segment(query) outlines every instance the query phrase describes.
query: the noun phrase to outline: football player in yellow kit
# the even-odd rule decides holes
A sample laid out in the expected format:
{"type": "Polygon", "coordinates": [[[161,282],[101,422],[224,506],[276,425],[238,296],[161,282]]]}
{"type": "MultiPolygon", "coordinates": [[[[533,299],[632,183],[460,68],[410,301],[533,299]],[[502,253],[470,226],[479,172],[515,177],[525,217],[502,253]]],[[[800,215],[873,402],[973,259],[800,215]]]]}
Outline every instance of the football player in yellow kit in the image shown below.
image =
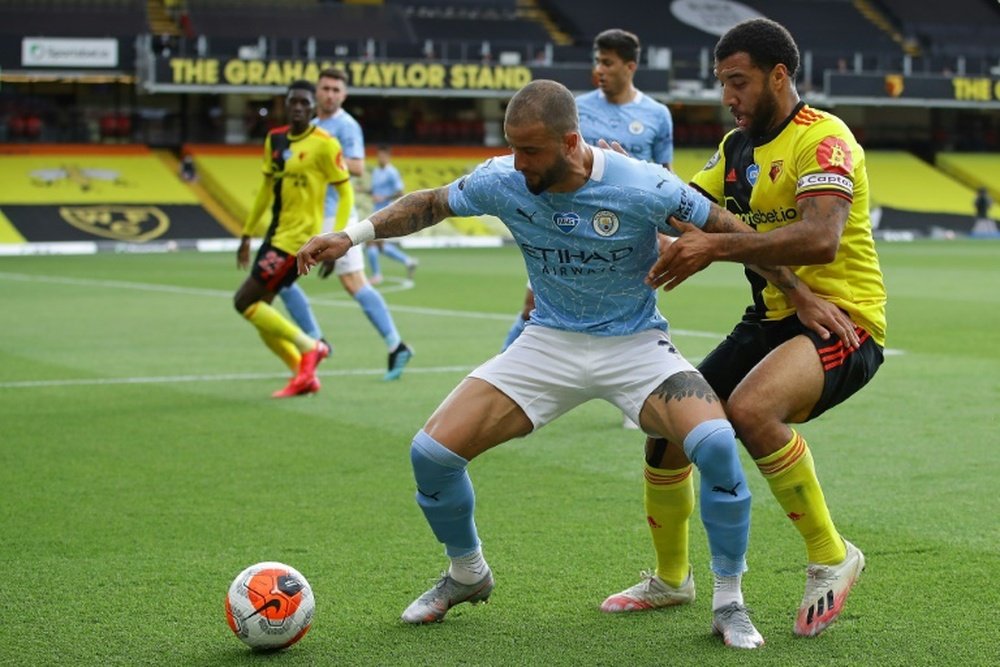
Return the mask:
{"type": "MultiPolygon", "coordinates": [[[[731,333],[698,367],[725,405],[727,414],[785,513],[804,539],[808,558],[805,592],[792,630],[799,636],[815,636],[836,620],[866,560],[860,550],[842,538],[831,518],[806,441],[791,424],[805,423],[850,397],[870,380],[883,361],[886,293],[872,234],[864,151],[841,119],[802,103],[794,85],[800,57],[797,46],[786,28],[768,19],[752,19],[736,25],[721,38],[715,49],[715,72],[722,85],[722,102],[735,118],[737,127],[725,136],[716,153],[691,182],[694,187],[744,220],[757,234],[732,226],[702,230],[678,223],[683,233],[658,259],[646,281],[669,290],[715,260],[786,267],[817,296],[848,314],[855,330],[818,332],[812,310],[792,303],[784,290],[747,269],[753,301],[731,333]]],[[[657,557],[657,569],[638,584],[606,599],[601,609],[610,612],[652,609],[694,599],[687,550],[688,512],[676,508],[694,506],[689,463],[678,444],[651,438],[646,443],[645,506],[657,557]]]]}
{"type": "Polygon", "coordinates": [[[315,85],[302,79],[290,84],[286,100],[289,113],[289,124],[270,131],[265,141],[263,164],[263,182],[245,224],[237,256],[237,267],[246,268],[249,263],[249,238],[268,204],[272,203],[272,221],[254,261],[251,272],[234,296],[234,306],[258,331],[265,343],[294,373],[287,386],[272,395],[279,398],[313,393],[319,390],[320,384],[315,372],[317,364],[330,353],[325,342],[310,337],[271,305],[276,293],[298,278],[294,255],[306,241],[321,231],[324,201],[328,184],[333,184],[340,195],[336,218],[345,224],[355,197],[339,142],[322,129],[310,124],[315,106],[315,85]]]}

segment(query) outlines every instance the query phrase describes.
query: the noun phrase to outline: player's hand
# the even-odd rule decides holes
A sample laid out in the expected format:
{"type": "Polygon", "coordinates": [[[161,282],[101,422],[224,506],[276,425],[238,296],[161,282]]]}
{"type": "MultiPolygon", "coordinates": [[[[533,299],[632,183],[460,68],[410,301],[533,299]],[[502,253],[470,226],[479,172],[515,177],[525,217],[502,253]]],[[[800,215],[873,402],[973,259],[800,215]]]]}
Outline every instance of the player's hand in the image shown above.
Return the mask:
{"type": "Polygon", "coordinates": [[[657,232],[658,253],[662,255],[666,250],[676,239],[676,238],[661,232],[657,232]]]}
{"type": "Polygon", "coordinates": [[[307,275],[312,268],[321,262],[336,259],[343,256],[351,248],[351,240],[344,232],[334,232],[313,236],[298,252],[296,258],[297,268],[300,275],[307,275]]]}
{"type": "Polygon", "coordinates": [[[320,265],[318,270],[318,274],[321,279],[325,279],[329,277],[334,271],[336,263],[336,260],[324,260],[320,265]]]}
{"type": "Polygon", "coordinates": [[[625,156],[629,156],[629,154],[622,146],[618,141],[613,141],[609,144],[604,138],[599,139],[597,143],[598,147],[605,149],[610,149],[625,156]]]}
{"type": "Polygon", "coordinates": [[[819,335],[823,340],[827,340],[834,334],[850,350],[857,349],[861,342],[853,322],[848,315],[834,304],[812,294],[803,298],[796,299],[796,313],[800,321],[808,328],[819,335]]]}
{"type": "Polygon", "coordinates": [[[692,224],[670,217],[670,224],[682,234],[671,244],[661,244],[661,253],[645,279],[646,284],[654,288],[663,287],[664,291],[670,291],[692,275],[708,266],[714,258],[710,236],[692,224]]]}
{"type": "Polygon", "coordinates": [[[243,238],[237,251],[237,268],[242,269],[246,269],[249,264],[249,239],[243,238]]]}

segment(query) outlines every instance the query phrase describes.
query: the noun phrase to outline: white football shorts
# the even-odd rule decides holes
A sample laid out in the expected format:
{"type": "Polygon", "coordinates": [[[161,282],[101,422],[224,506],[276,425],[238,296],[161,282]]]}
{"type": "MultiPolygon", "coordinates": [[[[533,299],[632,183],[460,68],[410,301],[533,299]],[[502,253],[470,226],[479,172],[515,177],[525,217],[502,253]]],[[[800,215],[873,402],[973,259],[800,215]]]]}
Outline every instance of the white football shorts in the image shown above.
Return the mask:
{"type": "MultiPolygon", "coordinates": [[[[365,267],[364,260],[364,244],[360,244],[351,247],[344,256],[336,260],[334,268],[334,274],[338,276],[345,274],[357,272],[363,272],[365,267]]],[[[335,222],[335,217],[324,218],[323,229],[324,234],[332,230],[335,222]]],[[[357,212],[353,210],[347,224],[353,224],[357,222],[357,212]]]]}
{"type": "Polygon", "coordinates": [[[469,376],[486,381],[511,398],[526,414],[536,430],[583,403],[593,399],[602,399],[616,406],[635,423],[639,423],[639,413],[648,397],[665,379],[679,372],[698,371],[676,349],[665,331],[653,329],[626,336],[599,336],[558,330],[529,324],[509,348],[471,372],[469,376]]]}

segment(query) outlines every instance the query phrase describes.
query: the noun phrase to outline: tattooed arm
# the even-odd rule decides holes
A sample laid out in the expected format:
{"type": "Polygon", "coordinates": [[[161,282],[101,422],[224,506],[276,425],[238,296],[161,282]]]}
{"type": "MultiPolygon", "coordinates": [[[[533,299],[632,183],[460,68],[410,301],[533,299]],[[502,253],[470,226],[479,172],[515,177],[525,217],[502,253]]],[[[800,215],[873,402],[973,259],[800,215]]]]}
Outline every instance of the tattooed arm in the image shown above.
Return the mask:
{"type": "MultiPolygon", "coordinates": [[[[714,255],[713,242],[720,238],[724,244],[737,247],[740,241],[751,242],[755,239],[774,236],[794,227],[810,228],[804,221],[765,233],[757,233],[733,214],[713,204],[707,221],[702,230],[688,223],[670,220],[683,235],[663,251],[647,276],[646,282],[654,287],[664,286],[668,291],[716,259],[728,259],[714,255]]],[[[859,342],[853,323],[847,315],[833,304],[817,296],[786,266],[758,261],[745,261],[747,266],[770,282],[787,296],[802,323],[825,339],[834,333],[850,347],[856,347],[859,342]]],[[[849,210],[848,202],[836,197],[815,197],[804,200],[806,210],[810,210],[808,202],[817,199],[836,200],[846,205],[843,211],[843,220],[835,228],[835,237],[837,245],[849,210]]],[[[788,253],[790,264],[805,263],[794,261],[799,257],[794,250],[788,253]]]]}
{"type": "Polygon", "coordinates": [[[850,203],[837,196],[817,196],[802,199],[797,205],[802,218],[795,223],[763,233],[756,233],[733,214],[713,204],[703,229],[699,229],[692,224],[671,219],[672,224],[683,234],[659,257],[646,281],[654,287],[663,286],[669,290],[715,261],[733,261],[750,265],[767,266],[822,264],[831,262],[835,257],[850,209],[850,203]]]}
{"type": "Polygon", "coordinates": [[[376,212],[368,219],[339,232],[333,232],[314,236],[297,253],[298,272],[305,275],[317,263],[336,259],[343,256],[354,243],[348,233],[350,228],[371,225],[375,239],[405,236],[437,223],[452,215],[448,202],[448,187],[442,187],[413,192],[397,200],[387,207],[376,212]]]}
{"type": "Polygon", "coordinates": [[[739,232],[752,231],[749,227],[730,212],[720,208],[716,217],[710,217],[703,230],[721,236],[712,236],[714,261],[722,260],[767,265],[796,265],[825,264],[831,262],[835,257],[850,210],[850,202],[838,196],[827,195],[802,198],[797,203],[800,221],[767,232],[744,236],[739,232]]]}
{"type": "Polygon", "coordinates": [[[393,238],[408,235],[435,224],[452,215],[448,202],[448,187],[442,187],[413,192],[398,199],[389,206],[376,212],[369,218],[372,222],[375,230],[376,238],[393,238]]]}

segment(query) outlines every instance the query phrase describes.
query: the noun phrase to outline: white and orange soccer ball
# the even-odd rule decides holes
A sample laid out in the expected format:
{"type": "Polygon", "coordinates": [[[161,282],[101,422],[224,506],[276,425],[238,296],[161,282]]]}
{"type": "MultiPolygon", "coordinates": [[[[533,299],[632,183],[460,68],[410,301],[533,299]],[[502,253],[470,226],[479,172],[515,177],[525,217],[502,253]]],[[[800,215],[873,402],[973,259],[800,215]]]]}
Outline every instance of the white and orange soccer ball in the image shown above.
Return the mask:
{"type": "Polygon", "coordinates": [[[315,601],[311,587],[303,575],[294,568],[278,562],[261,562],[246,568],[233,581],[229,588],[225,605],[226,616],[229,626],[239,639],[255,650],[270,650],[286,648],[300,640],[310,628],[315,608],[315,601]]]}

